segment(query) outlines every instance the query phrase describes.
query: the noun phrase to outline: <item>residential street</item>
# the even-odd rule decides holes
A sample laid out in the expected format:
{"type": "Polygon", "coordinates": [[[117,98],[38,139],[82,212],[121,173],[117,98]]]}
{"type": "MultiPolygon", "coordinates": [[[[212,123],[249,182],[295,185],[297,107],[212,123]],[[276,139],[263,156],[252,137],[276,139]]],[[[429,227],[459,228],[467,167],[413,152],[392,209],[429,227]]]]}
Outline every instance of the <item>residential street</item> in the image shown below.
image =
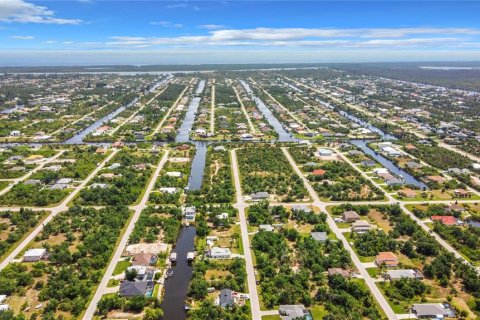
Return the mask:
{"type": "Polygon", "coordinates": [[[147,203],[150,193],[153,189],[160,173],[164,165],[168,160],[169,150],[166,150],[156,168],[156,169],[151,178],[144,194],[139,204],[133,207],[134,213],[126,229],[115,250],[115,252],[94,295],[88,307],[83,316],[83,320],[88,320],[93,318],[97,305],[101,298],[107,291],[107,285],[120,258],[128,242],[129,237],[133,231],[142,211],[147,207],[147,203]]]}
{"type": "Polygon", "coordinates": [[[237,159],[236,150],[231,150],[231,158],[233,175],[236,192],[236,202],[234,206],[238,211],[239,215],[242,240],[246,265],[247,277],[247,281],[250,299],[250,305],[253,320],[261,320],[261,315],[260,306],[256,283],[254,266],[253,265],[252,253],[249,238],[245,210],[247,206],[244,201],[242,194],[241,185],[240,174],[237,159]]]}

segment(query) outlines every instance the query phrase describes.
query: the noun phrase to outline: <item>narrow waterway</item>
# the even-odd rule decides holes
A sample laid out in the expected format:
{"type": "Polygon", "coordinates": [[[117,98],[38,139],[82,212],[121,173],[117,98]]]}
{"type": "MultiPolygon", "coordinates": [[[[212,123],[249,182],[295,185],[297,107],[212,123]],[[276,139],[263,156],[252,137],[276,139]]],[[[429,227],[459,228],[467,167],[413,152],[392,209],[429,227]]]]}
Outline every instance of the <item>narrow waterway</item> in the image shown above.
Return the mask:
{"type": "MultiPolygon", "coordinates": [[[[116,109],[107,115],[99,119],[70,138],[64,141],[63,144],[82,144],[85,137],[96,130],[106,122],[108,122],[126,109],[131,107],[139,101],[138,96],[128,103],[116,109]]],[[[160,81],[156,82],[146,93],[147,95],[155,90],[160,86],[166,83],[172,76],[170,75],[160,81]]]]}
{"type": "Polygon", "coordinates": [[[186,319],[185,302],[190,281],[192,277],[193,266],[187,262],[187,253],[193,251],[194,251],[194,240],[196,232],[195,227],[182,227],[178,236],[176,244],[172,251],[177,253],[177,260],[176,264],[172,265],[173,275],[165,280],[165,292],[161,306],[164,312],[164,319],[173,320],[182,320],[186,319]]]}
{"type": "Polygon", "coordinates": [[[274,116],[272,112],[265,104],[261,99],[254,95],[253,91],[250,87],[249,84],[242,80],[239,80],[246,91],[255,102],[258,109],[265,117],[267,121],[274,129],[278,135],[278,141],[283,142],[294,141],[298,141],[291,134],[286,131],[278,119],[274,116]]]}
{"type": "Polygon", "coordinates": [[[397,140],[397,138],[391,134],[387,133],[380,129],[357,117],[344,111],[340,110],[338,110],[339,114],[348,119],[362,126],[379,135],[382,139],[387,140],[397,140]]]}
{"type": "Polygon", "coordinates": [[[393,162],[377,153],[367,145],[369,141],[365,140],[350,140],[351,143],[356,146],[361,148],[363,152],[364,152],[373,158],[395,175],[403,177],[404,180],[407,185],[413,185],[421,189],[428,189],[428,186],[422,182],[418,180],[413,176],[396,165],[393,162]]]}

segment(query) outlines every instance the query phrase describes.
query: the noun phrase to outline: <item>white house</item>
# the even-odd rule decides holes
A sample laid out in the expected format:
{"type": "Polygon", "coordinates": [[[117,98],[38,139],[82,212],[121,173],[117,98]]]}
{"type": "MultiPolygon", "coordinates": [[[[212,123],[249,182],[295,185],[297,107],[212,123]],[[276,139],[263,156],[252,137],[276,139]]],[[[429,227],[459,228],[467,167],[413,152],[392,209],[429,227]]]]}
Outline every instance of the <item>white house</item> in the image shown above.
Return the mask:
{"type": "Polygon", "coordinates": [[[167,172],[166,175],[170,177],[180,178],[184,175],[180,172],[173,171],[171,172],[167,172]]]}
{"type": "Polygon", "coordinates": [[[34,249],[30,249],[26,251],[23,257],[23,261],[26,262],[35,262],[39,261],[45,257],[47,253],[47,250],[44,248],[38,248],[34,249]]]}
{"type": "Polygon", "coordinates": [[[232,254],[230,249],[228,248],[212,247],[210,250],[209,254],[211,258],[216,259],[230,259],[232,254]]]}
{"type": "Polygon", "coordinates": [[[163,187],[159,188],[159,190],[160,192],[169,194],[173,194],[177,192],[177,188],[173,187],[163,187]]]}

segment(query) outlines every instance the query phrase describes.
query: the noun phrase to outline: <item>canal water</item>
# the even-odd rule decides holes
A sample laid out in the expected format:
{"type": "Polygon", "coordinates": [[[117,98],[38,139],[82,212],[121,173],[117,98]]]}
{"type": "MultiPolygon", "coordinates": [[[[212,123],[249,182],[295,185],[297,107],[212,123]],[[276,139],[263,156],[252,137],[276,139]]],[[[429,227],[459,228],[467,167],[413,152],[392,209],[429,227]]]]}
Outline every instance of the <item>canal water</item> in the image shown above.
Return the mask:
{"type": "Polygon", "coordinates": [[[172,265],[173,275],[165,280],[165,292],[161,306],[164,313],[164,319],[171,320],[182,320],[186,319],[185,302],[190,281],[191,281],[193,270],[193,266],[187,262],[187,253],[193,251],[194,251],[194,240],[196,232],[195,227],[182,227],[178,236],[176,244],[172,251],[177,253],[177,260],[176,264],[172,265]]]}
{"type": "Polygon", "coordinates": [[[373,132],[379,134],[382,139],[387,140],[398,140],[395,136],[385,132],[384,131],[353,115],[341,110],[338,110],[338,113],[348,119],[368,129],[373,132]]]}
{"type": "MultiPolygon", "coordinates": [[[[129,108],[138,102],[139,98],[134,98],[133,100],[126,104],[120,107],[109,114],[100,119],[99,119],[89,126],[80,131],[70,138],[64,141],[63,144],[82,144],[85,137],[96,130],[106,122],[107,122],[115,117],[123,111],[128,108],[129,108]]],[[[147,94],[152,92],[162,85],[166,83],[172,76],[170,75],[160,81],[159,81],[147,91],[147,94]]]]}
{"type": "Polygon", "coordinates": [[[265,117],[267,121],[274,129],[278,134],[278,141],[282,142],[293,141],[298,141],[291,134],[286,131],[280,122],[273,114],[270,110],[261,99],[254,95],[253,91],[250,87],[249,84],[242,80],[239,80],[246,91],[255,102],[257,107],[262,113],[265,117]]]}
{"type": "Polygon", "coordinates": [[[407,185],[413,185],[421,189],[428,189],[428,186],[422,182],[418,180],[413,176],[396,165],[393,162],[377,153],[367,145],[369,141],[365,140],[349,140],[352,144],[362,149],[363,152],[367,154],[373,158],[395,175],[403,177],[404,180],[407,185]]]}

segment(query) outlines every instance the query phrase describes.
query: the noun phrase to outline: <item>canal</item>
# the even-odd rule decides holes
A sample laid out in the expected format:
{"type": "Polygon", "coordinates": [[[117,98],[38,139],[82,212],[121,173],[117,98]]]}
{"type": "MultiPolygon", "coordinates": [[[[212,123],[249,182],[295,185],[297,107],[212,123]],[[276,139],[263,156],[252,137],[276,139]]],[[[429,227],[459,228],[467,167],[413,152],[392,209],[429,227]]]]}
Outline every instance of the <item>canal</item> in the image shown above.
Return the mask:
{"type": "MultiPolygon", "coordinates": [[[[105,123],[109,121],[126,109],[131,107],[139,101],[138,96],[128,103],[122,106],[105,116],[97,120],[92,124],[80,131],[70,138],[64,141],[63,144],[82,144],[85,137],[96,130],[105,123]]],[[[152,92],[165,83],[173,76],[169,75],[167,77],[157,82],[146,92],[147,94],[152,92]]]]}
{"type": "Polygon", "coordinates": [[[191,280],[193,271],[193,266],[187,262],[187,253],[193,251],[194,251],[194,240],[196,233],[195,227],[184,227],[181,228],[175,247],[171,251],[177,253],[177,262],[172,266],[173,274],[172,276],[165,280],[165,284],[164,288],[165,292],[161,305],[161,307],[164,313],[164,319],[173,320],[182,320],[186,319],[185,302],[188,290],[189,284],[191,280]]]}
{"type": "Polygon", "coordinates": [[[291,134],[286,131],[278,119],[274,116],[272,112],[265,104],[261,99],[254,95],[253,91],[248,84],[244,80],[239,80],[246,91],[255,102],[258,109],[265,117],[267,121],[274,129],[278,135],[278,141],[283,142],[294,141],[298,141],[291,134]]]}
{"type": "Polygon", "coordinates": [[[427,185],[420,181],[410,174],[397,166],[393,162],[377,153],[367,145],[369,141],[365,140],[349,140],[352,144],[362,149],[363,152],[367,154],[373,158],[392,173],[403,178],[406,184],[415,186],[421,189],[428,189],[427,185]]]}

